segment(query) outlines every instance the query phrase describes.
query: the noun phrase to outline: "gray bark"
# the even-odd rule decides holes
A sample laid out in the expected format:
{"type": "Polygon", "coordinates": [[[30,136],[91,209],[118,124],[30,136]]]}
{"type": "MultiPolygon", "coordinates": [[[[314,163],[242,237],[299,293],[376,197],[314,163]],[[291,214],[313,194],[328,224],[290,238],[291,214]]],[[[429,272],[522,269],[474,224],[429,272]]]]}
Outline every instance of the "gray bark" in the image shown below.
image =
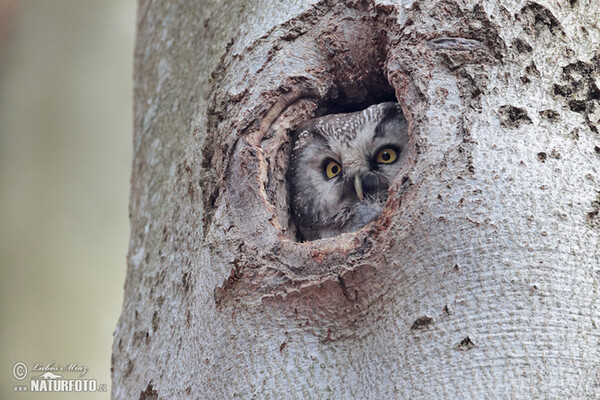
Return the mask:
{"type": "Polygon", "coordinates": [[[600,5],[597,0],[547,1],[484,0],[478,3],[451,0],[403,1],[399,0],[218,2],[182,0],[167,2],[140,0],[135,65],[135,148],[130,209],[131,237],[123,311],[114,336],[112,398],[117,399],[333,398],[337,399],[438,398],[596,398],[600,397],[599,293],[600,175],[600,5]],[[320,109],[360,107],[396,97],[407,115],[411,137],[410,160],[394,185],[382,216],[358,232],[308,243],[297,243],[289,217],[285,180],[291,129],[320,109]]]}

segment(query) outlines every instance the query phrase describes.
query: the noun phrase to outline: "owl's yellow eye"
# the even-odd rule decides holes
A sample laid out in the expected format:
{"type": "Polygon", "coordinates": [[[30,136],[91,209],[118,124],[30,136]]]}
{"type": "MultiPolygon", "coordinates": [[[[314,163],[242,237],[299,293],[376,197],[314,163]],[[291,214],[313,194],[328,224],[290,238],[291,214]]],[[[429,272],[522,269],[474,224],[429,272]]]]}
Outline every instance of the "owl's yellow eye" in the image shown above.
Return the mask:
{"type": "Polygon", "coordinates": [[[392,148],[385,148],[381,150],[380,150],[377,155],[376,160],[377,163],[388,164],[395,162],[397,159],[397,151],[392,148]]]}
{"type": "Polygon", "coordinates": [[[328,179],[331,179],[340,174],[342,169],[340,165],[336,162],[332,160],[330,160],[326,165],[325,170],[325,174],[328,179]]]}

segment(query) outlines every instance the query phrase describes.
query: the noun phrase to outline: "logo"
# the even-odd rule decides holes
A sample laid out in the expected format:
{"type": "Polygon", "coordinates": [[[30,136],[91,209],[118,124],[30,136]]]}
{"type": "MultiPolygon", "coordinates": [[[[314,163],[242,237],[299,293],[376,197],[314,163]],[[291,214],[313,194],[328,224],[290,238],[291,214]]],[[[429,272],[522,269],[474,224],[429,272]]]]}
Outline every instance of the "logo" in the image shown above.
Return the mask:
{"type": "Polygon", "coordinates": [[[88,366],[72,363],[63,365],[52,362],[47,364],[37,363],[30,365],[30,369],[24,362],[18,362],[14,364],[12,371],[14,378],[19,381],[23,381],[28,375],[30,370],[32,371],[28,385],[14,385],[14,392],[106,392],[108,389],[106,384],[98,384],[95,379],[87,379],[82,378],[88,373],[88,366]]]}
{"type": "Polygon", "coordinates": [[[51,372],[47,372],[42,375],[38,377],[32,378],[35,379],[53,379],[60,378],[63,376],[54,374],[51,372]]]}
{"type": "Polygon", "coordinates": [[[22,380],[27,376],[28,370],[26,366],[23,362],[18,362],[14,365],[13,370],[13,376],[18,380],[22,380]]]}

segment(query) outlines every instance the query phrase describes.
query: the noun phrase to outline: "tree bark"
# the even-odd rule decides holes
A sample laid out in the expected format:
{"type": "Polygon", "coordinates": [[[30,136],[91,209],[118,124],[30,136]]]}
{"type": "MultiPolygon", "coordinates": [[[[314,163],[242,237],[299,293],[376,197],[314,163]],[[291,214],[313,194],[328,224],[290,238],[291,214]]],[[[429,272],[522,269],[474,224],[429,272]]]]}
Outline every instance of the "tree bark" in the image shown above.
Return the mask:
{"type": "Polygon", "coordinates": [[[112,398],[117,399],[337,398],[341,399],[442,398],[598,398],[600,394],[600,336],[599,332],[600,224],[600,5],[597,0],[545,1],[484,0],[477,3],[452,0],[259,1],[139,1],[135,68],[134,158],[130,207],[131,237],[123,310],[114,336],[112,398]],[[410,132],[409,161],[393,186],[381,217],[357,232],[312,242],[298,242],[289,217],[286,176],[293,127],[317,113],[354,110],[396,98],[408,119],[410,132]]]}

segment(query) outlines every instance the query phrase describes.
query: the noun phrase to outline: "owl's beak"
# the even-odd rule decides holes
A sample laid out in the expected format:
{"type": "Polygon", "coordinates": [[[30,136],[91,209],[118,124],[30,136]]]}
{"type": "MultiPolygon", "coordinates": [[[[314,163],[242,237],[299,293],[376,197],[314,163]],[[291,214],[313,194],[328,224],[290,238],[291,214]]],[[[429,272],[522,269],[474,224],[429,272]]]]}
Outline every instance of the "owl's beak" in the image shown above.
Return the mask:
{"type": "Polygon", "coordinates": [[[354,186],[357,196],[360,201],[362,201],[364,196],[363,195],[362,183],[361,179],[359,175],[356,175],[354,179],[354,186]]]}

